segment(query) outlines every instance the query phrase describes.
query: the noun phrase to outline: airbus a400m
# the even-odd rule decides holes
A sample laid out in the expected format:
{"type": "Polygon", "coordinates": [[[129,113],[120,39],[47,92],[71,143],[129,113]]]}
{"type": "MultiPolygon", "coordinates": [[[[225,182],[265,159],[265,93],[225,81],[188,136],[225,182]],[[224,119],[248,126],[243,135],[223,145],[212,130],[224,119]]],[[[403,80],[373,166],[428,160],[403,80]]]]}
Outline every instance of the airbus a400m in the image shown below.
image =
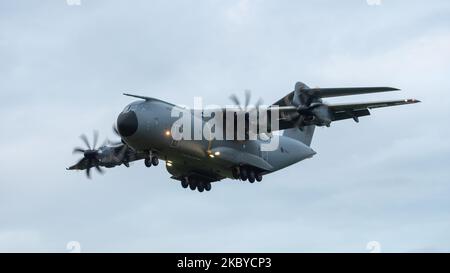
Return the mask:
{"type": "MultiPolygon", "coordinates": [[[[224,135],[231,135],[235,138],[211,139],[174,139],[172,129],[178,118],[173,116],[174,109],[187,112],[184,108],[162,100],[145,96],[124,94],[138,99],[125,107],[117,118],[116,134],[120,137],[120,142],[115,143],[105,142],[97,148],[98,134],[94,133],[92,146],[85,135],[80,136],[87,148],[75,148],[74,153],[80,153],[84,156],[68,170],[85,170],[88,177],[90,177],[92,167],[103,174],[103,168],[110,168],[122,165],[129,167],[129,162],[143,160],[146,167],[157,166],[161,160],[165,161],[165,165],[172,178],[179,181],[182,187],[202,192],[211,190],[211,183],[229,179],[253,182],[262,181],[264,176],[306,159],[313,157],[316,153],[310,146],[316,126],[329,126],[333,122],[349,119],[359,122],[359,117],[371,115],[369,110],[376,108],[417,103],[416,99],[409,99],[375,102],[339,104],[326,104],[322,98],[383,92],[398,91],[396,88],[384,87],[332,88],[310,88],[299,81],[295,86],[294,90],[263,110],[269,120],[264,124],[260,124],[259,118],[254,125],[250,118],[253,111],[259,111],[260,102],[249,108],[250,94],[246,93],[244,105],[240,104],[239,99],[235,96],[230,97],[238,107],[231,113],[225,108],[215,110],[223,113],[223,121],[232,119],[234,126],[224,125],[220,129],[224,135]],[[244,138],[238,139],[236,132],[239,117],[243,117],[244,138]],[[271,150],[262,149],[273,137],[277,137],[277,146],[271,150]],[[258,137],[251,138],[252,133],[258,137]]],[[[196,115],[194,111],[190,111],[192,124],[197,123],[203,125],[210,119],[202,115],[196,115]]]]}

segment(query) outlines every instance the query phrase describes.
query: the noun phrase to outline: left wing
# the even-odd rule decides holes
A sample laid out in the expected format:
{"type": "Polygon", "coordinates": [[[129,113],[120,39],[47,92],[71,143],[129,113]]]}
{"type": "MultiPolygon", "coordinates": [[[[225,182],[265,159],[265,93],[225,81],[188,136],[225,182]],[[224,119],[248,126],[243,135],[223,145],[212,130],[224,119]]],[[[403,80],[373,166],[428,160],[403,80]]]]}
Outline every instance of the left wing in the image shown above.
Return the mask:
{"type": "MultiPolygon", "coordinates": [[[[375,102],[342,104],[320,104],[325,107],[330,122],[348,119],[352,119],[358,122],[360,117],[370,115],[370,109],[393,106],[417,103],[421,101],[414,99],[408,99],[404,100],[399,100],[375,102]]],[[[302,126],[315,125],[324,126],[316,119],[303,119],[302,123],[297,122],[300,116],[298,107],[292,106],[282,106],[276,107],[278,114],[278,124],[279,122],[278,130],[282,130],[302,126]]],[[[272,106],[267,109],[267,117],[271,116],[274,106],[272,106]]],[[[225,113],[226,113],[226,109],[216,109],[225,113]]],[[[270,129],[270,121],[266,126],[270,129]]],[[[224,124],[226,124],[225,114],[224,116],[224,124]]],[[[224,126],[224,130],[231,129],[224,126]]],[[[242,110],[236,110],[239,112],[242,110]]]]}
{"type": "Polygon", "coordinates": [[[380,102],[356,103],[344,104],[332,104],[328,106],[331,112],[332,121],[336,121],[351,118],[358,122],[358,117],[370,115],[369,109],[373,109],[377,108],[395,106],[400,105],[413,104],[421,101],[414,99],[407,99],[405,100],[382,101],[380,102]]]}

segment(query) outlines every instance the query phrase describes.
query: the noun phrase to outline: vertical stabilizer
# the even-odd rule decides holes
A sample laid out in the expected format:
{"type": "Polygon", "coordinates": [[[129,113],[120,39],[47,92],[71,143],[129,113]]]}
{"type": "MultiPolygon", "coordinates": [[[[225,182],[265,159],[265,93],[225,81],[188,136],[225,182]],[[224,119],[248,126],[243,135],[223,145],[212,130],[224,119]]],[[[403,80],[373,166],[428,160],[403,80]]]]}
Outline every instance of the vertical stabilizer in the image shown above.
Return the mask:
{"type": "Polygon", "coordinates": [[[315,125],[309,125],[311,126],[306,126],[301,130],[297,128],[284,129],[283,136],[289,137],[297,140],[300,141],[305,144],[305,145],[310,146],[311,144],[315,129],[315,125]]]}

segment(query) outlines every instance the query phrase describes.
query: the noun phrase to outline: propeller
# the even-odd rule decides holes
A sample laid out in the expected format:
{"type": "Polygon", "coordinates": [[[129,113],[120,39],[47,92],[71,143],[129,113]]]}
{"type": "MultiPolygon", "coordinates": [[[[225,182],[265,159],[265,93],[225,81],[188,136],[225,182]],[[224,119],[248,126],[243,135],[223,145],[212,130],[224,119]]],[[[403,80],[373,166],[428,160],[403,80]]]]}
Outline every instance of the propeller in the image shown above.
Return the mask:
{"type": "Polygon", "coordinates": [[[329,114],[329,110],[328,106],[315,96],[315,89],[311,89],[303,83],[297,81],[292,99],[291,101],[287,95],[284,99],[285,104],[288,105],[295,106],[297,109],[297,114],[292,116],[289,118],[291,121],[295,121],[294,125],[301,130],[303,130],[303,126],[305,121],[316,118],[318,120],[324,125],[329,126],[331,120],[329,114]]]}
{"type": "MultiPolygon", "coordinates": [[[[238,106],[241,111],[245,112],[245,116],[246,122],[247,124],[249,121],[250,113],[253,111],[258,111],[258,110],[263,103],[263,101],[260,97],[254,105],[254,107],[249,108],[251,99],[251,91],[249,90],[245,90],[244,104],[242,104],[237,95],[233,94],[229,97],[232,102],[236,105],[238,106]]],[[[249,126],[254,124],[249,124],[249,125],[248,129],[253,127],[249,126]]],[[[248,137],[248,133],[246,130],[246,138],[248,137]]]]}
{"type": "Polygon", "coordinates": [[[91,168],[95,168],[99,173],[103,174],[105,172],[100,168],[99,163],[100,165],[99,156],[99,150],[96,148],[98,140],[98,131],[94,131],[93,134],[93,141],[92,146],[90,143],[86,135],[84,134],[81,135],[80,138],[86,146],[86,150],[80,147],[75,147],[73,151],[73,153],[81,153],[83,154],[83,158],[79,160],[77,164],[75,165],[84,165],[86,168],[86,174],[88,178],[90,178],[91,172],[91,168]]]}
{"type": "MultiPolygon", "coordinates": [[[[80,138],[84,144],[85,148],[79,147],[75,147],[73,151],[74,154],[83,154],[83,157],[74,165],[66,169],[69,170],[86,170],[86,174],[88,178],[91,178],[91,169],[94,168],[103,175],[104,171],[101,167],[111,167],[123,164],[127,167],[129,167],[129,146],[122,141],[118,142],[113,142],[106,138],[104,142],[97,149],[98,140],[99,136],[98,131],[94,130],[92,145],[85,134],[81,134],[80,138]]],[[[120,137],[117,128],[113,126],[114,133],[120,137]]]]}
{"type": "MultiPolygon", "coordinates": [[[[245,90],[245,104],[242,105],[239,99],[236,94],[232,94],[230,97],[230,99],[234,104],[238,106],[240,110],[247,112],[251,99],[251,91],[249,90],[245,90]]],[[[259,108],[259,107],[263,102],[263,101],[260,97],[255,104],[255,109],[259,108]]]]}

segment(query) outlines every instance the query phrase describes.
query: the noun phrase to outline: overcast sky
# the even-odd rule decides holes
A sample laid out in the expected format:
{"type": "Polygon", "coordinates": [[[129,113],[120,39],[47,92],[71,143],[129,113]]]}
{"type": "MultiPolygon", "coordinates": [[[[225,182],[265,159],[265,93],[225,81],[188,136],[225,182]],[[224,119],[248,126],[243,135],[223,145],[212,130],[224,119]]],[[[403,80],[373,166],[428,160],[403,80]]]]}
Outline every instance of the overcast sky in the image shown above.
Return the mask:
{"type": "Polygon", "coordinates": [[[330,1],[199,0],[143,1],[81,0],[81,5],[68,6],[65,0],[30,1],[0,1],[0,119],[2,127],[0,138],[0,251],[67,252],[66,243],[79,241],[83,252],[109,251],[152,252],[220,252],[224,251],[265,252],[367,252],[368,241],[379,241],[382,252],[450,251],[450,131],[449,127],[450,109],[450,1],[383,0],[380,5],[369,5],[366,0],[330,1]],[[174,103],[192,105],[194,96],[202,96],[205,103],[224,104],[232,92],[243,96],[245,88],[252,90],[254,102],[259,96],[267,103],[274,102],[292,90],[297,80],[314,87],[387,86],[402,88],[400,92],[327,100],[333,102],[415,98],[422,100],[421,104],[375,110],[358,124],[351,121],[342,121],[317,130],[312,145],[317,154],[314,158],[267,176],[262,183],[253,184],[229,180],[214,184],[211,192],[201,193],[186,190],[168,176],[164,164],[147,170],[142,162],[136,162],[131,168],[119,167],[87,180],[84,173],[64,170],[81,157],[71,153],[74,146],[82,145],[78,135],[98,129],[102,137],[114,138],[111,127],[122,108],[132,100],[121,95],[124,91],[160,98],[174,103]]]}

